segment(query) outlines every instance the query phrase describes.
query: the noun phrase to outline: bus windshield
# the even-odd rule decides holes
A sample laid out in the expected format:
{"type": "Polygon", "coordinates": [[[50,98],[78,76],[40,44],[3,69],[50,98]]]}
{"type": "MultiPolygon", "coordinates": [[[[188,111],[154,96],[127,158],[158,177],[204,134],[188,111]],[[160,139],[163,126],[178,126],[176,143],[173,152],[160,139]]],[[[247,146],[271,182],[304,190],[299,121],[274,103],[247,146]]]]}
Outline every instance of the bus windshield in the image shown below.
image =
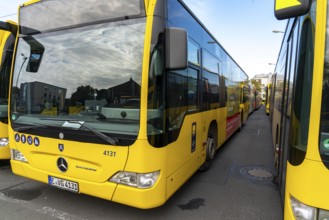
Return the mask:
{"type": "MultiPolygon", "coordinates": [[[[131,134],[136,136],[139,129],[140,90],[146,17],[141,17],[127,18],[106,21],[94,24],[78,25],[71,28],[54,26],[57,30],[47,31],[43,33],[43,29],[39,29],[39,33],[33,34],[23,34],[19,35],[12,86],[11,113],[12,127],[17,130],[23,127],[32,129],[34,124],[39,129],[46,127],[59,127],[79,130],[85,127],[101,132],[117,134],[131,134]]],[[[27,23],[22,21],[25,17],[25,13],[29,13],[30,9],[21,11],[21,24],[27,23]]],[[[42,16],[29,22],[40,22],[42,16]]],[[[98,1],[107,5],[111,5],[107,1],[98,1]]],[[[36,29],[32,24],[28,28],[36,29]]],[[[56,21],[57,17],[49,16],[56,21]]],[[[34,7],[41,7],[39,3],[34,7]]],[[[55,1],[44,1],[50,3],[55,1]]]]}
{"type": "Polygon", "coordinates": [[[11,68],[13,54],[13,50],[12,50],[14,46],[15,38],[13,35],[10,35],[8,39],[6,44],[4,46],[3,51],[0,51],[2,54],[2,59],[0,62],[0,121],[4,123],[8,123],[8,100],[9,84],[11,68]]]}
{"type": "MultiPolygon", "coordinates": [[[[329,25],[327,22],[326,35],[325,57],[324,64],[324,73],[323,77],[322,94],[322,98],[320,128],[320,136],[319,140],[320,140],[319,146],[320,150],[320,154],[323,161],[327,168],[329,169],[329,29],[329,25]]],[[[329,15],[327,15],[327,20],[329,19],[329,15]]],[[[328,9],[329,7],[329,1],[327,7],[328,9]]]]}
{"type": "Polygon", "coordinates": [[[142,0],[131,0],[127,1],[117,0],[72,0],[68,1],[56,0],[45,0],[33,4],[25,6],[20,9],[20,34],[28,34],[44,32],[46,31],[66,28],[70,28],[84,24],[92,24],[112,20],[123,20],[129,18],[145,16],[144,3],[142,0]]]}

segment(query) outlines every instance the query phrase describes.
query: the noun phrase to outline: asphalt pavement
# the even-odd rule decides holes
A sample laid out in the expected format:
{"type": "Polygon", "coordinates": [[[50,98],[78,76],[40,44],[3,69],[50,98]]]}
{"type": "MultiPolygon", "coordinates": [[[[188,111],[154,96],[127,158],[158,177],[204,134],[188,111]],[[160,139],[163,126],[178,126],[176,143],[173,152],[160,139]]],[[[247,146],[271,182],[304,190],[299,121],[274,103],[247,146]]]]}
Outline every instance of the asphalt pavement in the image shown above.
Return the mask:
{"type": "MultiPolygon", "coordinates": [[[[209,211],[213,212],[212,216],[216,216],[216,219],[227,219],[270,220],[279,220],[283,218],[281,201],[278,186],[272,182],[275,171],[273,160],[274,156],[271,133],[270,118],[265,112],[265,107],[263,106],[251,114],[240,132],[235,133],[217,152],[212,166],[210,170],[204,173],[200,172],[193,176],[188,185],[181,189],[182,193],[189,191],[191,195],[194,188],[203,188],[194,198],[204,199],[202,204],[206,207],[199,205],[198,209],[208,209],[210,205],[209,211]]],[[[185,208],[185,210],[195,210],[197,206],[193,206],[193,199],[189,201],[185,200],[185,205],[190,204],[190,209],[185,208]]],[[[200,215],[197,217],[191,215],[189,219],[207,219],[200,215]]]]}

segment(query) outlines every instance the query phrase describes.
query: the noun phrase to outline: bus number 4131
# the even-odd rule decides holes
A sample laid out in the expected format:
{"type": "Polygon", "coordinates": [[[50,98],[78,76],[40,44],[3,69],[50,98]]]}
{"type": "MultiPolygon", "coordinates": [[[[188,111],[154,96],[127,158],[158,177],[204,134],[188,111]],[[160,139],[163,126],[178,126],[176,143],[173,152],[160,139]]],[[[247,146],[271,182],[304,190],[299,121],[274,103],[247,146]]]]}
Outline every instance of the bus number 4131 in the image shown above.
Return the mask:
{"type": "Polygon", "coordinates": [[[116,152],[115,151],[111,151],[105,150],[103,153],[103,155],[107,156],[114,157],[116,156],[116,152]]]}

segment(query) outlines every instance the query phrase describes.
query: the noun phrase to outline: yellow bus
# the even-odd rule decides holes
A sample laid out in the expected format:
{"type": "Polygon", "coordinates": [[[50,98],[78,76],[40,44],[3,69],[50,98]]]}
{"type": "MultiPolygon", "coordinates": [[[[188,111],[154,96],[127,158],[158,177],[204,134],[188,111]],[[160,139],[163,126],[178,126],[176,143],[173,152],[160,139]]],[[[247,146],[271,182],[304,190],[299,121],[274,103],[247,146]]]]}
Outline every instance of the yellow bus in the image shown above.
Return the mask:
{"type": "Polygon", "coordinates": [[[271,88],[272,84],[270,83],[264,88],[266,89],[265,94],[266,92],[265,103],[265,109],[266,107],[265,111],[268,116],[270,113],[270,108],[271,92],[271,88]]]}
{"type": "Polygon", "coordinates": [[[240,127],[240,84],[249,78],[182,1],[174,0],[133,0],[129,1],[115,0],[47,0],[29,2],[19,7],[19,36],[15,50],[14,70],[11,82],[10,117],[9,135],[11,142],[11,164],[13,173],[73,192],[85,194],[144,209],[160,206],[199,169],[208,169],[217,149],[240,127]]]}
{"type": "Polygon", "coordinates": [[[11,21],[6,22],[0,21],[0,160],[10,160],[10,153],[8,135],[8,106],[9,88],[9,84],[14,47],[17,30],[17,25],[13,22],[9,22],[11,21]]]}
{"type": "Polygon", "coordinates": [[[250,111],[250,87],[247,81],[246,82],[242,82],[241,86],[240,105],[241,123],[243,124],[247,121],[250,111]]]}
{"type": "Polygon", "coordinates": [[[262,98],[259,91],[255,90],[255,110],[258,110],[262,105],[262,98]]]}
{"type": "Polygon", "coordinates": [[[276,0],[275,11],[277,18],[282,19],[289,18],[275,69],[275,84],[272,122],[273,140],[277,155],[276,159],[277,173],[275,180],[279,185],[284,207],[284,219],[301,219],[318,220],[329,219],[329,192],[328,188],[329,176],[329,89],[328,85],[329,77],[329,16],[328,12],[329,4],[327,0],[321,1],[317,0],[287,1],[276,0]]]}
{"type": "Polygon", "coordinates": [[[250,82],[248,83],[249,89],[249,112],[248,114],[254,113],[252,112],[256,110],[256,87],[250,82]]]}

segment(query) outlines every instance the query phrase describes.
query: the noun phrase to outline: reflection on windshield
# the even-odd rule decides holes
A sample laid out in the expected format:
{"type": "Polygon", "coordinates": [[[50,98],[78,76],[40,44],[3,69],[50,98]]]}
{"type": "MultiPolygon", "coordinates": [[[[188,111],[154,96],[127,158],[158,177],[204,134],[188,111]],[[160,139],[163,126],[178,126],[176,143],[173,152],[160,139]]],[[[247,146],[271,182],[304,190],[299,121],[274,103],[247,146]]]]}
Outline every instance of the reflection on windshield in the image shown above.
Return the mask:
{"type": "MultiPolygon", "coordinates": [[[[90,115],[94,115],[97,120],[103,122],[104,126],[99,127],[95,126],[99,130],[111,131],[104,127],[106,120],[131,120],[138,124],[139,116],[140,87],[145,24],[145,18],[140,18],[101,24],[45,34],[34,35],[28,38],[24,37],[19,39],[13,79],[12,108],[12,119],[19,123],[31,123],[29,117],[40,118],[78,117],[80,121],[90,121],[90,115]],[[34,55],[35,49],[41,48],[41,44],[43,48],[41,62],[31,71],[28,67],[31,57],[35,63],[38,57],[34,55]],[[38,47],[32,45],[39,45],[38,47]]],[[[36,123],[52,125],[51,120],[43,120],[36,123]]]]}
{"type": "Polygon", "coordinates": [[[118,0],[72,0],[68,1],[58,0],[45,0],[29,5],[24,5],[20,10],[20,27],[22,35],[29,34],[62,28],[70,27],[83,24],[92,23],[108,20],[116,20],[129,17],[145,16],[144,1],[140,0],[124,0],[126,1],[118,0]]]}
{"type": "Polygon", "coordinates": [[[8,123],[8,107],[9,87],[9,83],[11,71],[11,66],[13,55],[13,51],[15,39],[14,35],[10,35],[7,39],[3,39],[1,40],[6,40],[6,42],[3,48],[2,47],[3,51],[0,51],[1,54],[2,52],[2,58],[0,61],[0,113],[0,121],[4,123],[8,123]]]}
{"type": "MultiPolygon", "coordinates": [[[[326,35],[326,44],[325,51],[324,70],[323,78],[322,93],[322,103],[321,107],[320,128],[319,149],[322,160],[328,169],[329,169],[329,29],[329,25],[327,22],[326,35]]],[[[327,20],[329,19],[329,15],[327,15],[327,20]]],[[[328,2],[327,8],[329,8],[329,4],[328,2]]]]}
{"type": "Polygon", "coordinates": [[[3,122],[7,121],[7,117],[8,113],[7,108],[8,110],[8,90],[10,75],[10,70],[12,58],[12,52],[11,52],[7,54],[5,52],[3,56],[6,56],[3,63],[0,66],[0,121],[3,122]]]}

